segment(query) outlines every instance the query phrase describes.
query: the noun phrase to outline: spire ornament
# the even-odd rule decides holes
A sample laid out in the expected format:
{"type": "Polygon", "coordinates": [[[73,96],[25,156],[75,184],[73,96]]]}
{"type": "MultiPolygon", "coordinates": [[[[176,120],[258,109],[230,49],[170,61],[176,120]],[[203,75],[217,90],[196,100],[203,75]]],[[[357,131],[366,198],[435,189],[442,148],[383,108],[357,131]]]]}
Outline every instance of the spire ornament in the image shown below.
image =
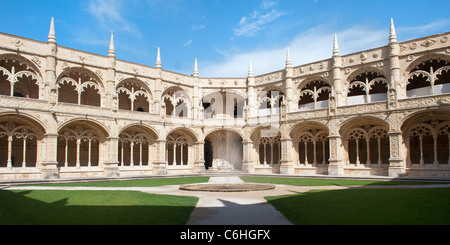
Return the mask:
{"type": "Polygon", "coordinates": [[[160,49],[158,46],[157,53],[157,57],[155,67],[157,68],[161,68],[161,60],[160,53],[160,49]]]}
{"type": "Polygon", "coordinates": [[[289,46],[286,51],[286,67],[291,67],[292,65],[290,57],[290,53],[289,46]]]}
{"type": "Polygon", "coordinates": [[[389,42],[391,43],[395,43],[397,42],[397,38],[395,29],[393,20],[391,17],[390,23],[390,27],[389,42]]]}
{"type": "Polygon", "coordinates": [[[194,69],[194,71],[193,76],[198,77],[199,73],[198,75],[198,71],[197,58],[195,58],[194,69]]]}
{"type": "Polygon", "coordinates": [[[333,56],[339,56],[340,54],[338,43],[337,36],[336,32],[334,35],[333,51],[333,56]]]}
{"type": "Polygon", "coordinates": [[[108,54],[108,56],[112,56],[111,57],[115,56],[115,51],[114,44],[113,33],[111,30],[111,36],[109,49],[108,54]]]}
{"type": "Polygon", "coordinates": [[[54,19],[52,16],[51,21],[50,28],[48,36],[48,42],[55,42],[56,44],[55,26],[54,25],[54,19]]]}
{"type": "Polygon", "coordinates": [[[253,77],[253,73],[252,62],[250,59],[249,64],[248,73],[248,77],[253,77]]]}

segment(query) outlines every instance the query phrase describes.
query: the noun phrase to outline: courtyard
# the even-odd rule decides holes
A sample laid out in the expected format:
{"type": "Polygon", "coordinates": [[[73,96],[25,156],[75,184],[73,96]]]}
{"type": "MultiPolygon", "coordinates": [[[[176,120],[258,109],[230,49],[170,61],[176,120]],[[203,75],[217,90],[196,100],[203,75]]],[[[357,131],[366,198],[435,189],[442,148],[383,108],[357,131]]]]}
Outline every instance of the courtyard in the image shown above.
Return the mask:
{"type": "Polygon", "coordinates": [[[103,179],[70,181],[66,180],[29,182],[0,182],[0,224],[5,225],[293,225],[449,225],[450,189],[449,181],[444,179],[401,179],[383,178],[379,179],[335,178],[314,178],[243,175],[228,175],[132,178],[102,181],[103,179]],[[275,185],[274,189],[260,191],[232,192],[212,192],[179,190],[181,185],[190,183],[219,183],[223,184],[244,183],[269,183],[275,185]]]}

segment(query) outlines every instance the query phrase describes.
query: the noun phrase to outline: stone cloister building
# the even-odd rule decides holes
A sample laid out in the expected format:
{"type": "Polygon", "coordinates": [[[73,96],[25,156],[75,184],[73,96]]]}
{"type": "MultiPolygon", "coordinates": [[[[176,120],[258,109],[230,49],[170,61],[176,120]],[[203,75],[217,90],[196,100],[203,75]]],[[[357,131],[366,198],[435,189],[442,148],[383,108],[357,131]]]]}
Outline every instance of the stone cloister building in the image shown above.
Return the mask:
{"type": "Polygon", "coordinates": [[[284,69],[261,75],[254,75],[250,61],[248,75],[244,78],[204,78],[199,76],[196,60],[193,75],[183,75],[163,69],[159,48],[154,68],[116,59],[112,33],[108,55],[104,56],[85,52],[57,45],[54,23],[52,19],[47,43],[7,34],[0,34],[0,179],[43,178],[184,174],[218,171],[237,170],[248,173],[273,173],[301,175],[450,176],[450,33],[444,33],[398,43],[392,19],[386,46],[345,55],[340,54],[336,36],[328,59],[298,66],[292,66],[288,49],[284,69]]]}

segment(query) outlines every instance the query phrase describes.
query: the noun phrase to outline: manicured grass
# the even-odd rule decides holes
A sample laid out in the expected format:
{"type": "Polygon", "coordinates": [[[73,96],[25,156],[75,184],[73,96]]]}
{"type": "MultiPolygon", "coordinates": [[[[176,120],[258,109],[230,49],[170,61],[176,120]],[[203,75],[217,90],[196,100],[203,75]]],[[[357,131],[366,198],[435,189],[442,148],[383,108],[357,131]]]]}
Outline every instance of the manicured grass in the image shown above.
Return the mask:
{"type": "Polygon", "coordinates": [[[406,185],[433,184],[431,183],[417,182],[395,181],[379,181],[363,180],[341,179],[319,179],[297,178],[260,177],[242,176],[241,179],[246,182],[265,183],[279,184],[301,186],[351,186],[374,185],[406,185]]]}
{"type": "Polygon", "coordinates": [[[79,186],[102,187],[149,187],[154,186],[173,185],[208,182],[210,177],[186,177],[184,178],[164,178],[146,179],[128,180],[106,181],[76,182],[78,183],[65,183],[45,184],[41,184],[38,186],[79,186]]]}
{"type": "Polygon", "coordinates": [[[187,197],[149,194],[136,191],[63,191],[55,190],[23,191],[4,191],[0,191],[0,225],[26,225],[30,224],[37,225],[185,225],[199,198],[193,197],[187,197]]]}
{"type": "Polygon", "coordinates": [[[271,204],[293,223],[297,225],[450,225],[450,188],[427,188],[425,189],[354,189],[323,191],[311,191],[306,193],[286,196],[270,197],[265,198],[271,204]]]}

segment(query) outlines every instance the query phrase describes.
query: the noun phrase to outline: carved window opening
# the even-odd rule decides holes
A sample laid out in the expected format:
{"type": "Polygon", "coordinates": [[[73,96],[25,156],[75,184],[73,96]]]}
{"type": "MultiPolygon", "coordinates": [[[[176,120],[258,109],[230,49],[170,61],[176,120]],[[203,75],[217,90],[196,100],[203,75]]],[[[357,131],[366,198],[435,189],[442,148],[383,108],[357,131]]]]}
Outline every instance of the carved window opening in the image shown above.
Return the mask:
{"type": "Polygon", "coordinates": [[[281,104],[282,104],[284,100],[284,96],[285,96],[281,91],[271,89],[273,90],[262,91],[259,95],[259,116],[264,116],[278,114],[280,113],[281,104]]]}
{"type": "Polygon", "coordinates": [[[153,143],[145,134],[134,131],[129,131],[119,134],[119,151],[118,157],[120,167],[128,166],[132,167],[137,166],[148,166],[150,163],[150,154],[151,152],[150,147],[153,143]]]}
{"type": "Polygon", "coordinates": [[[280,142],[281,137],[282,136],[278,135],[274,137],[262,137],[259,142],[259,161],[261,165],[274,165],[279,164],[282,157],[281,150],[281,140],[280,142]]]}
{"type": "Polygon", "coordinates": [[[101,106],[101,94],[100,92],[101,88],[98,81],[88,74],[83,71],[73,71],[63,75],[63,77],[59,79],[58,86],[58,101],[61,102],[72,103],[82,105],[101,106]]]}
{"type": "Polygon", "coordinates": [[[19,168],[36,167],[38,146],[37,136],[35,132],[29,127],[24,125],[17,124],[13,122],[2,122],[0,125],[0,168],[19,168]]]}
{"type": "Polygon", "coordinates": [[[307,84],[301,89],[298,101],[298,110],[308,110],[313,109],[328,108],[328,103],[329,95],[331,91],[331,87],[325,82],[320,80],[315,80],[307,84]]]}
{"type": "Polygon", "coordinates": [[[32,98],[39,99],[39,80],[36,72],[25,63],[19,60],[7,58],[0,60],[0,95],[7,95],[17,97],[32,98]]]}
{"type": "Polygon", "coordinates": [[[208,95],[202,98],[202,105],[204,113],[204,118],[222,118],[226,117],[231,118],[243,118],[243,108],[245,103],[245,99],[241,96],[234,93],[225,91],[226,92],[215,92],[208,95]]]}
{"type": "Polygon", "coordinates": [[[306,166],[310,165],[314,166],[318,166],[320,165],[324,166],[329,163],[329,146],[328,133],[323,130],[312,129],[312,130],[305,131],[299,134],[298,139],[298,154],[299,164],[306,166]]]}
{"type": "Polygon", "coordinates": [[[183,136],[175,133],[173,133],[167,137],[166,148],[166,162],[167,160],[169,166],[184,166],[188,165],[189,159],[189,147],[187,139],[183,136]]]}
{"type": "Polygon", "coordinates": [[[348,86],[347,101],[347,105],[360,104],[374,102],[383,101],[387,101],[388,82],[386,78],[378,72],[374,71],[369,71],[358,74],[354,77],[350,82],[348,86]]]}
{"type": "Polygon", "coordinates": [[[450,93],[450,61],[439,59],[431,59],[422,62],[415,66],[411,71],[408,77],[407,86],[407,97],[417,97],[438,94],[450,93]]]}
{"type": "Polygon", "coordinates": [[[380,126],[367,125],[363,128],[357,127],[349,131],[346,138],[345,143],[348,154],[348,163],[356,165],[354,166],[359,167],[364,164],[367,167],[371,167],[372,165],[376,165],[380,167],[384,164],[389,164],[390,148],[389,138],[387,134],[387,128],[380,126]]]}
{"type": "Polygon", "coordinates": [[[60,132],[58,138],[57,154],[58,166],[65,168],[75,167],[76,168],[86,167],[90,168],[99,166],[100,162],[100,148],[101,144],[99,135],[94,130],[80,126],[74,127],[67,127],[60,132]]]}
{"type": "Polygon", "coordinates": [[[187,99],[187,95],[182,91],[178,89],[170,89],[163,94],[162,98],[164,102],[166,109],[166,115],[174,117],[188,117],[189,115],[189,100],[187,99]]]}
{"type": "Polygon", "coordinates": [[[407,133],[407,139],[408,159],[407,163],[409,167],[438,167],[441,163],[450,166],[450,121],[445,121],[433,120],[413,125],[407,133]]]}
{"type": "Polygon", "coordinates": [[[151,112],[151,106],[150,108],[151,98],[151,94],[144,88],[135,81],[128,81],[121,84],[117,89],[118,96],[119,102],[119,109],[134,111],[147,112],[151,112]]]}

